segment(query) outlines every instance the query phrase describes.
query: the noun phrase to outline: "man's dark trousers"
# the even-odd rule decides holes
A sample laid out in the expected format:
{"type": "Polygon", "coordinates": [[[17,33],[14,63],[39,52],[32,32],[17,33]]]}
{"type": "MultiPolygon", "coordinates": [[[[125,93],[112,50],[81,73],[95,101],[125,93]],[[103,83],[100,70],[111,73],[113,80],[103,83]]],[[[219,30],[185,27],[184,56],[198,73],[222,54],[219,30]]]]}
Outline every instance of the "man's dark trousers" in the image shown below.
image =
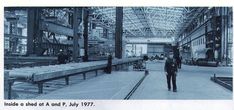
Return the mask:
{"type": "Polygon", "coordinates": [[[172,79],[173,90],[177,90],[176,81],[176,74],[174,73],[168,73],[167,76],[167,81],[169,91],[171,88],[171,81],[172,79]]]}

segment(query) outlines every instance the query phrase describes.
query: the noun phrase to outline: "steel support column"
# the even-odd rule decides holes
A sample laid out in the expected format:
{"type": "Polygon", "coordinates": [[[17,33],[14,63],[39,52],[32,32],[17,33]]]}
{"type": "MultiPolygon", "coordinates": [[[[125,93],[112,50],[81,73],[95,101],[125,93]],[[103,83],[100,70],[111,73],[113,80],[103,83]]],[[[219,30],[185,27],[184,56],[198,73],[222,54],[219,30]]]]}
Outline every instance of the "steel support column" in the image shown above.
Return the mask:
{"type": "Polygon", "coordinates": [[[116,7],[116,20],[115,35],[115,57],[118,58],[122,58],[122,42],[123,26],[123,7],[116,7]]]}
{"type": "Polygon", "coordinates": [[[41,43],[42,44],[43,30],[40,30],[40,27],[41,23],[40,25],[41,15],[41,9],[39,8],[37,8],[36,13],[36,23],[37,23],[36,27],[36,31],[35,46],[35,54],[38,56],[44,55],[43,54],[45,50],[40,47],[42,47],[41,43]]]}
{"type": "Polygon", "coordinates": [[[79,56],[80,58],[80,47],[78,43],[80,36],[80,34],[79,29],[78,31],[82,18],[82,9],[81,7],[79,8],[74,8],[73,19],[73,33],[74,31],[73,36],[73,53],[72,57],[73,55],[73,60],[76,62],[80,61],[78,59],[79,56]]]}
{"type": "Polygon", "coordinates": [[[223,7],[220,9],[222,14],[221,17],[222,15],[222,22],[221,31],[222,29],[221,34],[221,54],[220,52],[221,56],[221,62],[225,62],[226,65],[227,63],[226,59],[227,57],[227,51],[228,41],[227,43],[228,37],[228,21],[227,23],[228,19],[228,15],[227,17],[228,14],[227,7],[223,7]]]}
{"type": "Polygon", "coordinates": [[[42,41],[42,37],[43,31],[39,29],[39,24],[40,26],[39,22],[41,15],[40,16],[41,11],[40,8],[29,8],[28,11],[27,26],[28,24],[27,29],[27,55],[33,54],[40,55],[42,54],[42,49],[41,51],[40,45],[42,41]]]}
{"type": "Polygon", "coordinates": [[[89,17],[89,9],[87,8],[84,9],[83,18],[84,31],[83,35],[84,39],[84,54],[83,61],[88,61],[88,27],[89,19],[88,21],[89,17]]]}
{"type": "Polygon", "coordinates": [[[27,26],[27,55],[34,54],[34,35],[35,31],[36,31],[34,27],[35,27],[35,22],[34,24],[36,17],[35,12],[35,8],[29,8],[28,11],[27,26]]]}

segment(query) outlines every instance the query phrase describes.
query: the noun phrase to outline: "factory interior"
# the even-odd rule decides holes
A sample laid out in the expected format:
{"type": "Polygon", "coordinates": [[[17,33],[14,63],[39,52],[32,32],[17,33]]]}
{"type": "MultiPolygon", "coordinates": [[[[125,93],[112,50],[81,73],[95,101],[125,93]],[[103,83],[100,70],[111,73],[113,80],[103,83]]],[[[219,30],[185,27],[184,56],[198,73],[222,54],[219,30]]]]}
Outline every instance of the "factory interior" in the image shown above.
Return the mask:
{"type": "Polygon", "coordinates": [[[196,99],[207,100],[227,99],[231,100],[233,95],[233,75],[232,71],[233,57],[233,7],[107,7],[95,6],[93,7],[4,7],[4,98],[13,100],[26,99],[85,99],[126,100],[171,100],[196,99]],[[173,55],[173,59],[180,61],[176,75],[177,91],[172,91],[168,90],[164,66],[171,52],[173,55]]]}

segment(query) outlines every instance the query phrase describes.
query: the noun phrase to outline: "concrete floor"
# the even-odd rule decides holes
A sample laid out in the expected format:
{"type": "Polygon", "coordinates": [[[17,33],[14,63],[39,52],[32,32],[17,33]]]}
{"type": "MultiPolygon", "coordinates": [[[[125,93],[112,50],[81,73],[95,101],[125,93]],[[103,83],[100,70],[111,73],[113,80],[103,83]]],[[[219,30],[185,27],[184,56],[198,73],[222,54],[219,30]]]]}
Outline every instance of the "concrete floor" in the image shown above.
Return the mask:
{"type": "MultiPolygon", "coordinates": [[[[182,69],[178,71],[177,82],[178,92],[176,93],[167,90],[166,79],[163,68],[164,68],[164,61],[156,62],[147,62],[147,69],[149,70],[149,74],[131,97],[130,99],[135,100],[142,100],[146,99],[159,100],[165,100],[169,99],[174,100],[179,99],[184,100],[209,99],[207,100],[216,99],[232,99],[232,92],[221,86],[211,81],[210,78],[214,73],[218,76],[232,76],[232,67],[206,67],[196,66],[182,65],[182,69]]],[[[141,79],[144,74],[144,71],[136,71],[130,70],[128,71],[113,71],[112,74],[105,74],[100,71],[98,78],[93,74],[88,74],[87,80],[83,80],[81,76],[75,76],[71,78],[71,85],[66,86],[63,79],[46,83],[45,86],[44,94],[39,95],[35,92],[37,92],[37,86],[33,86],[28,84],[20,84],[13,87],[20,89],[23,87],[29,91],[33,92],[32,96],[28,97],[22,97],[18,99],[123,99],[131,90],[137,82],[141,79]],[[31,87],[31,89],[27,89],[27,87],[31,87]]]]}
{"type": "Polygon", "coordinates": [[[159,63],[153,62],[149,62],[147,65],[148,70],[149,68],[150,74],[146,78],[141,85],[136,91],[131,98],[132,99],[175,99],[173,100],[180,99],[189,99],[193,100],[198,99],[232,99],[232,92],[221,86],[211,81],[210,78],[215,72],[216,76],[232,76],[232,68],[230,67],[206,67],[196,66],[182,65],[182,69],[178,71],[177,80],[177,84],[178,92],[175,93],[167,90],[166,77],[164,73],[163,66],[164,68],[164,62],[157,62],[159,63]]]}

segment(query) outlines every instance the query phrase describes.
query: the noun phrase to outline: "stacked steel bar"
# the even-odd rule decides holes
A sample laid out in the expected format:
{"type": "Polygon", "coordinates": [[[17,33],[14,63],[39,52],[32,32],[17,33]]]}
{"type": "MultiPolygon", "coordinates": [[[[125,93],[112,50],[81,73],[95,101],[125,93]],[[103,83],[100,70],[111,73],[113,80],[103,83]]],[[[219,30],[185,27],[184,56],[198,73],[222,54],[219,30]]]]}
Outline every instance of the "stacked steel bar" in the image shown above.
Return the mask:
{"type": "MultiPolygon", "coordinates": [[[[15,78],[19,80],[23,80],[27,82],[35,82],[53,78],[67,76],[74,74],[83,72],[92,71],[105,68],[107,65],[107,61],[95,61],[91,62],[73,63],[58,65],[53,65],[45,66],[33,67],[17,68],[9,71],[9,76],[15,78]]],[[[134,62],[140,60],[139,58],[132,58],[130,59],[117,59],[113,60],[113,66],[120,65],[125,63],[134,62]]]]}

